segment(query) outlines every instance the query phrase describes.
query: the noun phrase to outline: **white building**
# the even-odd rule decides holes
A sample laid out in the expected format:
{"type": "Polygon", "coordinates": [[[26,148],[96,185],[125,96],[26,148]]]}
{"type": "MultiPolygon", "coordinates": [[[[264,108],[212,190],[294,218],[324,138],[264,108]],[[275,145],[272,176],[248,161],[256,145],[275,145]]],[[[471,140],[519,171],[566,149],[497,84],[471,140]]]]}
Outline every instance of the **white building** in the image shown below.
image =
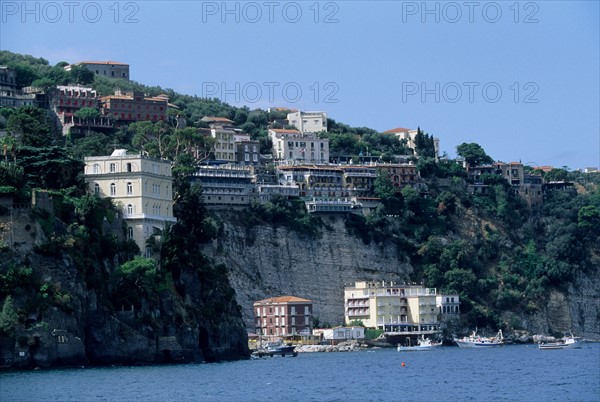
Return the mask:
{"type": "Polygon", "coordinates": [[[365,328],[358,326],[350,326],[346,327],[342,326],[331,328],[313,329],[313,335],[321,336],[322,340],[327,342],[330,344],[338,344],[338,343],[350,340],[361,340],[365,338],[365,328]]]}
{"type": "MultiPolygon", "coordinates": [[[[415,138],[418,132],[418,130],[404,128],[398,127],[400,128],[396,128],[383,132],[386,134],[393,134],[400,140],[405,140],[408,147],[415,150],[415,138]]],[[[440,139],[435,136],[433,140],[434,142],[434,146],[435,158],[438,159],[440,151],[439,144],[440,139]]]]}
{"type": "Polygon", "coordinates": [[[329,139],[321,139],[312,133],[303,134],[297,130],[277,129],[269,129],[269,135],[273,144],[273,154],[275,159],[280,160],[285,160],[305,163],[310,163],[325,164],[329,162],[329,139]]]}
{"type": "Polygon", "coordinates": [[[302,133],[313,133],[327,131],[327,116],[325,112],[315,111],[309,111],[305,112],[299,111],[288,113],[287,117],[289,124],[297,128],[302,133]]]}
{"type": "Polygon", "coordinates": [[[234,163],[236,160],[236,138],[241,139],[243,137],[242,130],[232,127],[233,121],[226,118],[218,117],[212,117],[208,116],[201,119],[201,121],[209,124],[210,128],[211,137],[215,139],[214,148],[213,148],[215,160],[223,162],[234,163]]]}
{"type": "Polygon", "coordinates": [[[90,192],[103,198],[110,197],[116,205],[121,208],[124,220],[127,224],[127,237],[135,241],[144,255],[149,255],[146,245],[146,241],[150,236],[161,233],[164,229],[166,224],[177,222],[173,215],[172,205],[173,201],[171,165],[170,161],[156,159],[141,155],[128,155],[124,149],[116,149],[111,156],[85,157],[85,165],[84,178],[90,192]]]}
{"type": "Polygon", "coordinates": [[[350,287],[346,287],[344,291],[345,303],[345,318],[347,324],[359,319],[367,328],[377,328],[392,334],[431,334],[437,332],[442,314],[439,307],[453,310],[452,314],[458,314],[458,295],[438,295],[436,288],[426,288],[420,285],[410,285],[391,282],[371,282],[361,281],[350,287]]]}

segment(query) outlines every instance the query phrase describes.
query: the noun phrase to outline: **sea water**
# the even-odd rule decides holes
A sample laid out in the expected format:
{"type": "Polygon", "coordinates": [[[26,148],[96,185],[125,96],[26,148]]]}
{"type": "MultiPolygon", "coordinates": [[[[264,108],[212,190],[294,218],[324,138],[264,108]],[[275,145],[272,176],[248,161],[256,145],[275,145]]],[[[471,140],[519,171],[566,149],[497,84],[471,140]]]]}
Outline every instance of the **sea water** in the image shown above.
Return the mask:
{"type": "Polygon", "coordinates": [[[302,353],[297,357],[267,357],[261,359],[222,363],[132,367],[113,367],[5,372],[0,374],[0,402],[17,401],[537,401],[600,401],[600,344],[584,344],[583,349],[565,350],[538,350],[535,345],[524,345],[487,349],[463,349],[456,347],[445,347],[438,350],[407,352],[398,352],[394,349],[381,349],[356,352],[302,353]]]}

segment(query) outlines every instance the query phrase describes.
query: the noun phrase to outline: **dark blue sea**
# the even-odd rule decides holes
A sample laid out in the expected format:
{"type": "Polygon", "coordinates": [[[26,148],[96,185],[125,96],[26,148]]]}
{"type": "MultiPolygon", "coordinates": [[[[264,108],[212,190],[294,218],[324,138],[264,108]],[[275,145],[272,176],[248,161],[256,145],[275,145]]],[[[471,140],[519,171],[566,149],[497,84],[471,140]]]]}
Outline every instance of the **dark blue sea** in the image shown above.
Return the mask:
{"type": "Polygon", "coordinates": [[[510,346],[494,349],[463,349],[448,347],[433,351],[401,352],[391,349],[339,353],[304,353],[296,357],[276,357],[245,361],[209,364],[133,367],[90,368],[0,373],[0,402],[17,401],[537,401],[600,401],[600,344],[585,344],[582,349],[539,351],[535,345],[521,346],[510,346]]]}

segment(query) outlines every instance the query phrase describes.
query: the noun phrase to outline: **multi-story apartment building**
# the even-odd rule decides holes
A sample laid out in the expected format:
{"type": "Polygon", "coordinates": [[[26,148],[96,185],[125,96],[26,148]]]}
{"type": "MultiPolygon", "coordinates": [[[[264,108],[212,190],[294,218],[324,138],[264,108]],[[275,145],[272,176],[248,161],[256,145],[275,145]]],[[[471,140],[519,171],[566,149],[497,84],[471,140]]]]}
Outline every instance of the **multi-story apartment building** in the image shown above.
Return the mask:
{"type": "Polygon", "coordinates": [[[208,116],[201,119],[202,122],[208,123],[210,130],[210,135],[215,141],[213,149],[214,159],[217,161],[224,163],[233,163],[237,160],[236,149],[236,137],[239,138],[242,133],[241,129],[233,127],[233,123],[230,119],[219,117],[208,116]]]}
{"type": "Polygon", "coordinates": [[[519,162],[512,162],[508,163],[500,162],[496,162],[492,164],[468,167],[468,176],[471,181],[468,188],[469,192],[474,193],[487,194],[489,191],[489,186],[483,182],[484,175],[497,175],[503,177],[512,187],[515,194],[520,196],[523,201],[531,208],[536,208],[543,205],[543,197],[544,187],[542,175],[529,174],[524,172],[523,164],[519,162]]]}
{"type": "Polygon", "coordinates": [[[73,66],[82,66],[93,72],[96,75],[105,77],[110,78],[118,78],[126,80],[130,80],[129,64],[122,63],[113,61],[83,61],[72,65],[68,65],[63,68],[67,71],[70,71],[73,66]]]}
{"type": "Polygon", "coordinates": [[[166,121],[168,105],[168,98],[163,96],[151,97],[146,97],[142,92],[136,91],[124,93],[117,89],[114,95],[105,96],[100,98],[100,108],[102,115],[113,119],[114,120],[127,123],[141,121],[166,121]]]}
{"type": "Polygon", "coordinates": [[[203,202],[208,206],[232,206],[248,205],[253,201],[258,200],[258,195],[253,172],[252,167],[229,165],[220,165],[218,166],[201,166],[193,175],[191,179],[193,183],[201,185],[203,192],[203,202]]]}
{"type": "Polygon", "coordinates": [[[280,296],[266,299],[255,302],[253,306],[254,310],[256,333],[265,336],[287,336],[306,333],[310,334],[312,327],[313,305],[311,300],[301,298],[293,296],[280,296]]]}
{"type": "Polygon", "coordinates": [[[378,171],[382,171],[386,173],[395,187],[400,188],[408,185],[412,185],[418,182],[419,178],[415,165],[411,163],[401,164],[376,164],[378,171]]]}
{"type": "Polygon", "coordinates": [[[92,88],[68,85],[70,86],[57,86],[51,98],[50,107],[55,114],[58,127],[62,130],[63,136],[69,134],[74,127],[79,128],[87,127],[96,129],[101,128],[112,128],[112,121],[107,117],[101,116],[91,121],[83,121],[73,115],[82,108],[90,108],[99,110],[99,104],[100,98],[92,88]]]}
{"type": "Polygon", "coordinates": [[[127,237],[135,241],[143,254],[150,255],[146,247],[146,240],[150,237],[161,233],[167,223],[177,222],[172,209],[173,198],[172,193],[172,185],[171,162],[140,155],[128,155],[124,149],[116,149],[111,156],[85,157],[85,165],[84,178],[90,192],[100,197],[110,197],[116,205],[120,206],[124,219],[127,224],[127,237]]]}
{"type": "Polygon", "coordinates": [[[276,160],[283,160],[294,161],[304,163],[315,163],[324,164],[329,162],[329,140],[317,138],[316,134],[310,133],[303,134],[296,130],[278,129],[269,129],[269,135],[273,144],[273,155],[276,160]]]}
{"type": "Polygon", "coordinates": [[[351,195],[343,185],[343,169],[337,166],[330,166],[324,165],[320,166],[310,165],[294,165],[286,166],[282,165],[277,167],[277,172],[280,184],[285,185],[296,185],[299,189],[299,195],[302,197],[343,197],[351,195]]]}
{"type": "Polygon", "coordinates": [[[35,94],[25,93],[21,90],[17,88],[16,77],[17,79],[16,71],[12,68],[5,66],[0,66],[0,107],[12,107],[16,108],[24,106],[35,106],[36,96],[35,94]]]}
{"type": "Polygon", "coordinates": [[[234,134],[233,141],[234,139],[235,163],[243,165],[255,165],[260,163],[260,142],[256,140],[251,140],[250,135],[242,132],[240,128],[234,130],[239,131],[234,134]]]}
{"type": "Polygon", "coordinates": [[[445,295],[438,295],[436,288],[428,288],[418,285],[409,285],[390,282],[371,282],[361,281],[350,287],[346,287],[344,291],[345,305],[345,318],[347,324],[359,319],[366,327],[380,329],[389,334],[430,334],[438,331],[441,315],[444,307],[448,308],[460,305],[457,295],[447,296],[457,301],[445,303],[445,295]]]}
{"type": "Polygon", "coordinates": [[[315,133],[325,131],[327,131],[327,116],[325,112],[315,111],[293,111],[287,115],[288,123],[293,126],[301,133],[315,133]]]}
{"type": "Polygon", "coordinates": [[[361,165],[342,165],[341,168],[343,172],[343,186],[353,194],[360,195],[371,195],[373,191],[374,183],[377,177],[377,166],[361,165]]]}

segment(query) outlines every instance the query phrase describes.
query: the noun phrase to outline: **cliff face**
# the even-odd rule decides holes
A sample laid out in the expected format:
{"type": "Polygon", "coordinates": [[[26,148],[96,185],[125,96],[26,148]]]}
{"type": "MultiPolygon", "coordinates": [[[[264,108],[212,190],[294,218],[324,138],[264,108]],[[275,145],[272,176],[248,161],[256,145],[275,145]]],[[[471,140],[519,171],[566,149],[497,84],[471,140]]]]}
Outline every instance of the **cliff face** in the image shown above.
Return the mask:
{"type": "Polygon", "coordinates": [[[279,295],[291,295],[311,299],[313,303],[314,315],[324,322],[334,325],[344,323],[344,305],[343,294],[344,286],[353,285],[355,281],[366,280],[407,281],[412,270],[408,260],[399,253],[395,244],[391,242],[365,245],[359,237],[349,234],[342,219],[337,217],[325,218],[325,226],[317,237],[308,237],[287,228],[262,225],[249,229],[235,223],[235,218],[231,214],[221,213],[220,217],[224,223],[222,234],[214,243],[203,250],[206,255],[228,266],[230,281],[236,292],[236,298],[241,307],[245,324],[249,330],[254,330],[252,305],[255,301],[279,295]]]}
{"type": "Polygon", "coordinates": [[[7,282],[1,284],[2,292],[11,296],[19,320],[9,334],[0,332],[0,367],[15,368],[117,364],[136,364],[230,360],[248,357],[247,336],[235,298],[226,281],[226,273],[214,271],[211,283],[220,285],[206,289],[199,270],[184,269],[173,283],[144,300],[138,305],[114,305],[110,279],[117,266],[117,260],[96,261],[82,268],[72,253],[65,251],[47,250],[41,252],[39,247],[49,243],[42,227],[32,216],[30,209],[17,214],[0,217],[3,230],[1,240],[12,240],[13,248],[5,247],[0,250],[0,273],[7,282]]]}
{"type": "MultiPolygon", "coordinates": [[[[409,261],[391,240],[380,244],[364,244],[361,239],[347,230],[342,217],[326,217],[324,227],[316,238],[305,236],[287,228],[261,225],[248,229],[237,223],[234,215],[221,212],[219,216],[224,225],[221,236],[211,245],[204,248],[205,253],[216,261],[225,263],[229,269],[231,282],[236,291],[237,302],[242,306],[243,318],[247,328],[254,331],[252,302],[266,298],[281,295],[293,295],[313,300],[314,313],[323,323],[340,324],[344,319],[343,288],[355,281],[362,280],[408,281],[413,269],[409,261]]],[[[595,271],[578,274],[573,282],[563,291],[551,290],[547,306],[534,313],[516,312],[520,326],[534,334],[569,332],[592,339],[600,339],[600,279],[599,264],[595,264],[595,271]]],[[[462,236],[466,239],[479,233],[486,224],[470,216],[462,216],[459,231],[453,236],[462,236]]]]}

